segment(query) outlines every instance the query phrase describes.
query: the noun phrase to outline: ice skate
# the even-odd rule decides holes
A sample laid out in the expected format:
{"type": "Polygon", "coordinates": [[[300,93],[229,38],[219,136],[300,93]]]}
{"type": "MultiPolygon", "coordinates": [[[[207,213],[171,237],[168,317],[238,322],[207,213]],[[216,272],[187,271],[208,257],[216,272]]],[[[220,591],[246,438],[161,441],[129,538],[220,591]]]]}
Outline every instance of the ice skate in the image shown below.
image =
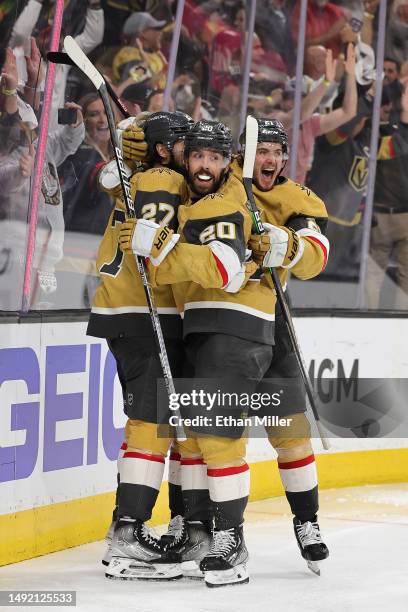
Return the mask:
{"type": "Polygon", "coordinates": [[[243,536],[243,525],[226,530],[214,530],[212,543],[209,552],[202,560],[200,564],[200,568],[204,573],[205,582],[208,587],[217,587],[238,584],[249,583],[249,575],[246,566],[248,555],[243,536]]]}
{"type": "Polygon", "coordinates": [[[184,516],[178,515],[171,519],[169,523],[167,532],[161,536],[161,541],[167,549],[176,549],[182,545],[187,539],[187,531],[184,516]]]}
{"type": "Polygon", "coordinates": [[[329,555],[329,550],[322,540],[319,526],[317,522],[317,517],[315,516],[312,521],[302,521],[295,517],[293,520],[295,536],[303,558],[305,559],[310,570],[317,575],[320,575],[319,561],[326,559],[329,555]]]}
{"type": "Polygon", "coordinates": [[[183,577],[191,579],[203,579],[204,575],[200,568],[200,562],[209,551],[211,543],[211,532],[209,526],[200,521],[195,521],[189,522],[185,521],[185,537],[183,542],[176,548],[181,557],[181,565],[183,577]]]}
{"type": "Polygon", "coordinates": [[[111,552],[112,541],[114,533],[116,522],[117,521],[112,521],[107,533],[105,537],[105,542],[107,547],[104,556],[102,560],[102,564],[105,566],[108,566],[110,562],[112,557],[111,552]]]}
{"type": "Polygon", "coordinates": [[[112,557],[106,570],[105,577],[112,578],[134,580],[142,579],[147,580],[172,580],[182,577],[178,554],[173,551],[166,551],[159,538],[141,521],[130,521],[122,519],[117,523],[111,547],[111,553],[112,557]]]}

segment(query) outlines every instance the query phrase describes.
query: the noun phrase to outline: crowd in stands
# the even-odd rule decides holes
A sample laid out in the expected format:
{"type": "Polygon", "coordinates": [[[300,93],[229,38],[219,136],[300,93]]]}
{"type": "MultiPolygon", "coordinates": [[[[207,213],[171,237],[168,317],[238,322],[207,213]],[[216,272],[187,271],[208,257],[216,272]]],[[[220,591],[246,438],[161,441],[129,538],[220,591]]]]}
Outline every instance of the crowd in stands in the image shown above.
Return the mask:
{"type": "MultiPolygon", "coordinates": [[[[331,259],[321,281],[357,281],[361,262],[361,245],[371,137],[380,0],[309,0],[307,6],[302,96],[296,179],[325,200],[330,218],[331,259]]],[[[107,119],[102,102],[85,78],[71,66],[57,65],[38,215],[38,226],[33,271],[32,308],[89,307],[95,285],[95,255],[113,204],[109,196],[97,189],[98,169],[112,157],[107,119]],[[62,124],[57,110],[67,108],[75,111],[69,123],[62,124]],[[79,296],[70,289],[79,277],[81,281],[79,296]]],[[[248,99],[241,100],[250,1],[238,0],[186,0],[169,109],[183,110],[195,119],[219,119],[229,125],[238,141],[240,110],[243,104],[254,116],[280,119],[292,137],[300,0],[257,0],[248,99]]],[[[0,219],[2,240],[0,246],[0,310],[19,310],[25,265],[26,231],[46,70],[46,53],[49,47],[55,7],[54,0],[0,1],[0,38],[8,44],[1,52],[0,127],[0,219]]],[[[393,278],[393,308],[408,309],[408,19],[408,0],[387,1],[385,54],[371,244],[367,280],[367,306],[376,309],[384,302],[384,279],[393,278]]],[[[177,5],[177,0],[65,0],[61,40],[70,33],[116,91],[131,115],[162,109],[177,5]]]]}

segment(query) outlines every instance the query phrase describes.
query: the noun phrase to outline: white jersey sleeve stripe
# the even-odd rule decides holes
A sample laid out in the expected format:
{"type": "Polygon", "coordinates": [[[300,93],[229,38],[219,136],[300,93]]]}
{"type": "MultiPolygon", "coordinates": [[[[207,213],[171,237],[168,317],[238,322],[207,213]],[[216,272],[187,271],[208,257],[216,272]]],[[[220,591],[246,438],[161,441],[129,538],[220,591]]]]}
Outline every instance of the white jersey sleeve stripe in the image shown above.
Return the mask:
{"type": "Polygon", "coordinates": [[[300,236],[305,238],[309,238],[319,245],[323,252],[324,257],[324,261],[323,270],[326,265],[328,258],[330,250],[330,245],[329,241],[326,236],[319,232],[310,228],[303,228],[295,232],[300,236]]]}
{"type": "Polygon", "coordinates": [[[223,286],[227,285],[232,278],[241,270],[241,263],[237,254],[232,247],[222,242],[213,239],[208,245],[216,259],[222,266],[225,271],[226,275],[225,275],[220,271],[225,282],[223,286]]]}

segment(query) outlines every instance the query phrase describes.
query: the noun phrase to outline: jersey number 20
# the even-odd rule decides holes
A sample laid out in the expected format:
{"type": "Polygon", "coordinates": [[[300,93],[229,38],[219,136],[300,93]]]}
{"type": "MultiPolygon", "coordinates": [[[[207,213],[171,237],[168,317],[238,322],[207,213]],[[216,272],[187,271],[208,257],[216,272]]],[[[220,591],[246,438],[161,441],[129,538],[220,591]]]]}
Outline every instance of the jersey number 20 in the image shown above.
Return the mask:
{"type": "Polygon", "coordinates": [[[236,229],[234,223],[221,221],[214,224],[212,224],[207,227],[200,233],[199,237],[201,244],[211,241],[218,239],[216,238],[234,240],[236,236],[236,229]]]}

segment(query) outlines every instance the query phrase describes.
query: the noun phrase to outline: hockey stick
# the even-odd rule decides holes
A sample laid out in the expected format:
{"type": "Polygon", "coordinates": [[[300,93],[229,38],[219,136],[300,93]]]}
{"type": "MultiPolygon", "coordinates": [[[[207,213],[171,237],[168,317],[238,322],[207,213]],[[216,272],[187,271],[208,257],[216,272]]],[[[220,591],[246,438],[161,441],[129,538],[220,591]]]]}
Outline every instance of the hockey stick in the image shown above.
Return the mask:
{"type": "MultiPolygon", "coordinates": [[[[74,66],[76,67],[77,65],[70,57],[67,53],[59,52],[47,52],[47,60],[53,63],[74,66]]],[[[126,108],[108,81],[105,80],[106,87],[109,94],[111,98],[117,107],[124,116],[126,118],[130,117],[130,115],[126,108]]]]}
{"type": "MultiPolygon", "coordinates": [[[[64,48],[69,57],[74,63],[89,79],[97,90],[102,100],[106,112],[109,129],[122,188],[122,192],[128,216],[135,219],[134,203],[131,196],[129,180],[126,175],[122,152],[118,140],[115,127],[115,121],[109,99],[107,85],[101,73],[96,69],[71,36],[67,36],[64,40],[64,48]]],[[[148,272],[145,260],[140,256],[136,256],[136,262],[143,284],[157,347],[162,368],[164,381],[169,398],[176,392],[172,376],[164,339],[152,289],[148,279],[148,272]]],[[[176,426],[176,434],[178,441],[187,439],[182,424],[176,426]]]]}
{"type": "MultiPolygon", "coordinates": [[[[275,268],[267,268],[271,275],[278,301],[284,317],[306,391],[315,420],[319,435],[324,449],[328,450],[330,446],[323,429],[317,409],[314,392],[308,376],[305,364],[297,338],[289,308],[285,298],[281,283],[275,268]]],[[[249,115],[246,121],[246,132],[245,151],[243,169],[243,181],[256,233],[260,235],[266,233],[253,195],[252,184],[253,171],[258,141],[258,124],[256,119],[249,115]]]]}

